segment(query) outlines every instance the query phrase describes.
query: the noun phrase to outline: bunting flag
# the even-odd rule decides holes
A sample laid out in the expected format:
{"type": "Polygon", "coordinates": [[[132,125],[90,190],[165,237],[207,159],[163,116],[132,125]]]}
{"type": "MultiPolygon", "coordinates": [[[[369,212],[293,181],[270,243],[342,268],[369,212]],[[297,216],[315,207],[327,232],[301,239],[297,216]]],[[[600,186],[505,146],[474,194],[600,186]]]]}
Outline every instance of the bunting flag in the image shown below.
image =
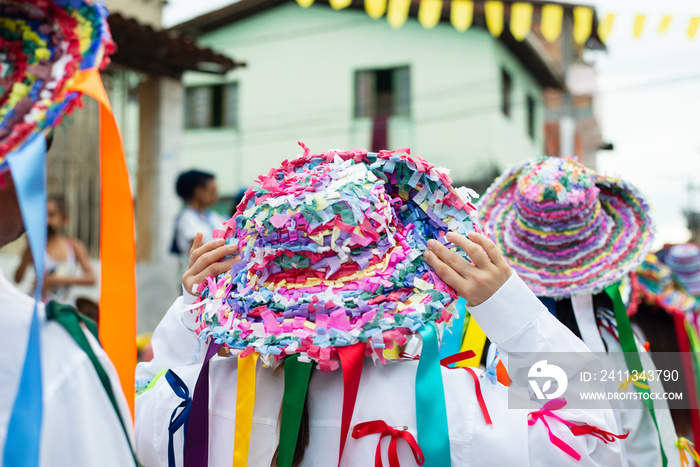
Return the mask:
{"type": "MultiPolygon", "coordinates": [[[[511,37],[523,42],[533,29],[533,18],[537,18],[539,13],[539,33],[550,43],[556,42],[562,35],[564,17],[573,18],[572,40],[579,46],[583,45],[593,36],[604,44],[607,40],[618,15],[614,12],[607,12],[597,15],[594,8],[582,5],[578,6],[530,1],[520,1],[512,2],[497,0],[419,0],[417,18],[423,28],[432,29],[441,21],[443,10],[449,8],[449,21],[458,32],[464,32],[473,25],[475,3],[483,8],[478,13],[483,14],[485,27],[494,37],[501,37],[507,24],[511,37]]],[[[378,19],[386,14],[387,20],[391,27],[397,29],[403,26],[407,20],[411,10],[412,0],[365,0],[364,9],[371,18],[378,19]]],[[[667,14],[660,17],[656,29],[658,35],[663,35],[677,23],[683,24],[684,31],[689,39],[694,39],[700,28],[700,16],[679,19],[667,14]]],[[[633,38],[641,38],[649,21],[650,14],[638,13],[631,16],[632,34],[633,38]]],[[[330,6],[335,10],[340,10],[351,6],[353,0],[329,0],[330,6]]],[[[315,0],[295,0],[303,8],[307,8],[313,4],[315,0]]]]}

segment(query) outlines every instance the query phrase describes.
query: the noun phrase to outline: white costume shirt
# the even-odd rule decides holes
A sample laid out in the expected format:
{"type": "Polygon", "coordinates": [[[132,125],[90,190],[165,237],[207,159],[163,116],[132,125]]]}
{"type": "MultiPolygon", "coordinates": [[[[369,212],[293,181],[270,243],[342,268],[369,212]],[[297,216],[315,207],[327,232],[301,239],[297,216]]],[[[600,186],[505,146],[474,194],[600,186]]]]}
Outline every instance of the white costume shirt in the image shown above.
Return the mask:
{"type": "Polygon", "coordinates": [[[185,207],[177,219],[176,230],[176,242],[179,249],[183,254],[188,254],[193,240],[198,232],[202,232],[203,236],[203,243],[206,243],[214,239],[212,233],[214,229],[223,229],[222,224],[226,219],[212,211],[201,212],[189,206],[185,207]]]}
{"type": "MultiPolygon", "coordinates": [[[[60,324],[46,321],[44,305],[39,303],[44,410],[40,444],[40,466],[45,467],[83,467],[126,467],[134,465],[132,454],[118,417],[108,397],[90,360],[60,324]]],[[[24,362],[34,303],[32,298],[18,291],[0,274],[0,356],[0,453],[4,451],[9,422],[24,362]]],[[[84,331],[98,358],[108,374],[127,427],[131,424],[128,408],[121,390],[119,380],[109,359],[89,331],[84,331]]]]}
{"type": "MultiPolygon", "coordinates": [[[[592,436],[573,436],[569,430],[557,421],[548,420],[553,432],[576,450],[582,457],[578,462],[552,444],[541,421],[530,427],[527,422],[528,410],[507,409],[507,387],[480,377],[481,389],[493,423],[492,428],[486,425],[475,396],[473,380],[465,370],[442,368],[449,427],[452,466],[508,466],[515,465],[598,466],[612,467],[621,465],[620,444],[606,443],[592,436]]],[[[548,313],[517,275],[513,275],[488,301],[469,309],[482,328],[503,353],[550,351],[581,352],[583,360],[592,355],[580,340],[548,313]]],[[[398,361],[375,366],[369,358],[365,360],[351,425],[381,419],[391,426],[407,426],[409,432],[416,436],[415,382],[417,361],[398,361]]],[[[343,394],[342,374],[339,370],[332,373],[313,372],[309,387],[310,441],[301,466],[328,466],[337,464],[343,394]]],[[[196,346],[195,334],[187,328],[193,325],[191,313],[183,310],[181,299],[177,299],[153,334],[154,361],[138,364],[136,379],[143,382],[151,379],[163,369],[170,368],[186,383],[192,393],[201,365],[193,360],[196,346]]],[[[236,397],[237,359],[214,356],[210,365],[210,445],[209,463],[211,467],[232,466],[236,397]]],[[[164,378],[159,378],[153,387],[136,398],[136,447],[140,461],[147,467],[167,467],[168,427],[171,414],[180,402],[164,378]]],[[[278,422],[285,376],[259,364],[249,458],[250,466],[269,466],[278,442],[278,422]]],[[[341,466],[373,466],[378,434],[356,439],[348,436],[341,466]]],[[[566,407],[555,412],[563,419],[593,425],[607,431],[614,431],[615,423],[612,410],[570,410],[566,407]]],[[[413,455],[405,443],[398,442],[398,456],[402,466],[414,465],[413,455]]],[[[182,465],[183,434],[181,429],[174,436],[176,464],[182,465]]],[[[382,454],[386,466],[389,437],[382,440],[382,454]]],[[[198,356],[200,363],[207,348],[203,345],[198,356]]]]}

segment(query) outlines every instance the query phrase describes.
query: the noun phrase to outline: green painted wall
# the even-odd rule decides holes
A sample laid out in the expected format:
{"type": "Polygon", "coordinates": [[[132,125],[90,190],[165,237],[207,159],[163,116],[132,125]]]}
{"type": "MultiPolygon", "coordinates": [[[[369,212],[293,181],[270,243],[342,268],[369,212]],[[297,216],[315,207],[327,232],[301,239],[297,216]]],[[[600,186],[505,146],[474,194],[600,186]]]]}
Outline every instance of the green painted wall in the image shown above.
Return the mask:
{"type": "Polygon", "coordinates": [[[353,118],[355,70],[410,65],[412,109],[410,118],[392,118],[389,145],[393,148],[408,147],[434,164],[450,168],[455,181],[480,178],[494,166],[500,168],[543,152],[543,117],[541,89],[512,54],[484,30],[474,27],[461,34],[447,24],[439,24],[430,31],[411,18],[400,30],[392,30],[385,20],[372,20],[364,12],[352,10],[334,11],[323,5],[304,9],[289,3],[201,36],[198,43],[247,62],[248,67],[234,70],[222,81],[219,77],[190,73],[185,76],[186,85],[235,81],[239,83],[239,128],[185,130],[182,166],[209,169],[217,174],[222,193],[231,193],[252,183],[257,175],[301,152],[296,141],[304,141],[314,153],[336,148],[369,147],[371,139],[371,121],[353,118]],[[501,68],[511,73],[513,89],[511,117],[505,118],[500,111],[501,68]],[[537,103],[535,140],[527,134],[525,98],[530,94],[537,103]]]}

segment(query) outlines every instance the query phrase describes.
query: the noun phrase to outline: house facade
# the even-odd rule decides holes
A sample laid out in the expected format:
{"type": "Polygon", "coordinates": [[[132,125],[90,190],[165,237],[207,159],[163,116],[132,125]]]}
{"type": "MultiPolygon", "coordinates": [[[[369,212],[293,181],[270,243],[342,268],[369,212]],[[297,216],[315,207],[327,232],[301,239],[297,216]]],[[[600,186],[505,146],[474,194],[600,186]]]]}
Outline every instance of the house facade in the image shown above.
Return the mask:
{"type": "Polygon", "coordinates": [[[520,43],[506,32],[496,39],[475,19],[475,25],[460,34],[445,20],[429,31],[420,26],[413,13],[402,29],[394,30],[384,20],[373,20],[359,7],[336,11],[321,0],[305,10],[290,0],[245,0],[174,27],[177,31],[194,36],[198,45],[226,54],[236,51],[236,57],[249,64],[220,77],[191,72],[185,73],[186,101],[181,165],[215,172],[222,194],[232,194],[251,185],[256,177],[289,158],[301,153],[296,141],[302,141],[313,151],[358,147],[372,150],[408,148],[439,166],[449,167],[455,183],[483,184],[506,166],[544,153],[544,88],[561,88],[561,80],[549,63],[546,50],[533,35],[520,43]]]}

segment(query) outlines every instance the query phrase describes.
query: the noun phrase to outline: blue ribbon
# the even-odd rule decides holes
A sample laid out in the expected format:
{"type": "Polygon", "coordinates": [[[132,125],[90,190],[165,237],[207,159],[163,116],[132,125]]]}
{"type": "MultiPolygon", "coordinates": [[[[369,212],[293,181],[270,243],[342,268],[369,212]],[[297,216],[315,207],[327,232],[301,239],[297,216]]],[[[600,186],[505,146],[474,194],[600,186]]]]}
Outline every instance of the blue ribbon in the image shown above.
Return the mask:
{"type": "Polygon", "coordinates": [[[430,323],[419,331],[423,340],[422,348],[416,376],[416,413],[418,441],[425,458],[424,467],[447,467],[451,465],[450,445],[446,406],[439,353],[437,334],[434,324],[430,323]]]}
{"type": "Polygon", "coordinates": [[[491,341],[487,354],[486,365],[486,369],[485,376],[490,380],[492,384],[496,384],[498,376],[497,375],[497,366],[500,360],[499,355],[497,348],[497,344],[491,341]]]}
{"type": "Polygon", "coordinates": [[[450,356],[451,356],[460,352],[465,330],[466,306],[466,300],[460,297],[456,305],[456,309],[458,317],[454,319],[451,328],[451,332],[445,331],[443,335],[443,341],[440,350],[440,360],[450,356]]]}
{"type": "Polygon", "coordinates": [[[9,423],[2,464],[6,467],[38,467],[43,405],[40,330],[37,306],[40,301],[44,275],[44,257],[47,227],[46,214],[46,142],[43,133],[37,133],[34,137],[17,150],[7,155],[6,159],[15,187],[17,197],[34,262],[37,282],[34,296],[35,300],[24,364],[17,393],[9,423]]]}
{"type": "MultiPolygon", "coordinates": [[[[186,436],[192,402],[192,398],[190,397],[188,387],[172,370],[168,370],[165,374],[165,378],[175,395],[184,400],[179,404],[171,414],[170,423],[168,429],[169,434],[168,453],[168,463],[169,467],[175,467],[174,449],[173,442],[174,433],[184,425],[184,432],[186,436]],[[177,409],[182,409],[179,414],[177,409]]],[[[184,452],[184,442],[183,444],[183,454],[184,452]]]]}
{"type": "Polygon", "coordinates": [[[556,308],[556,302],[553,298],[547,297],[538,297],[538,298],[541,302],[555,318],[557,317],[556,308]]]}

